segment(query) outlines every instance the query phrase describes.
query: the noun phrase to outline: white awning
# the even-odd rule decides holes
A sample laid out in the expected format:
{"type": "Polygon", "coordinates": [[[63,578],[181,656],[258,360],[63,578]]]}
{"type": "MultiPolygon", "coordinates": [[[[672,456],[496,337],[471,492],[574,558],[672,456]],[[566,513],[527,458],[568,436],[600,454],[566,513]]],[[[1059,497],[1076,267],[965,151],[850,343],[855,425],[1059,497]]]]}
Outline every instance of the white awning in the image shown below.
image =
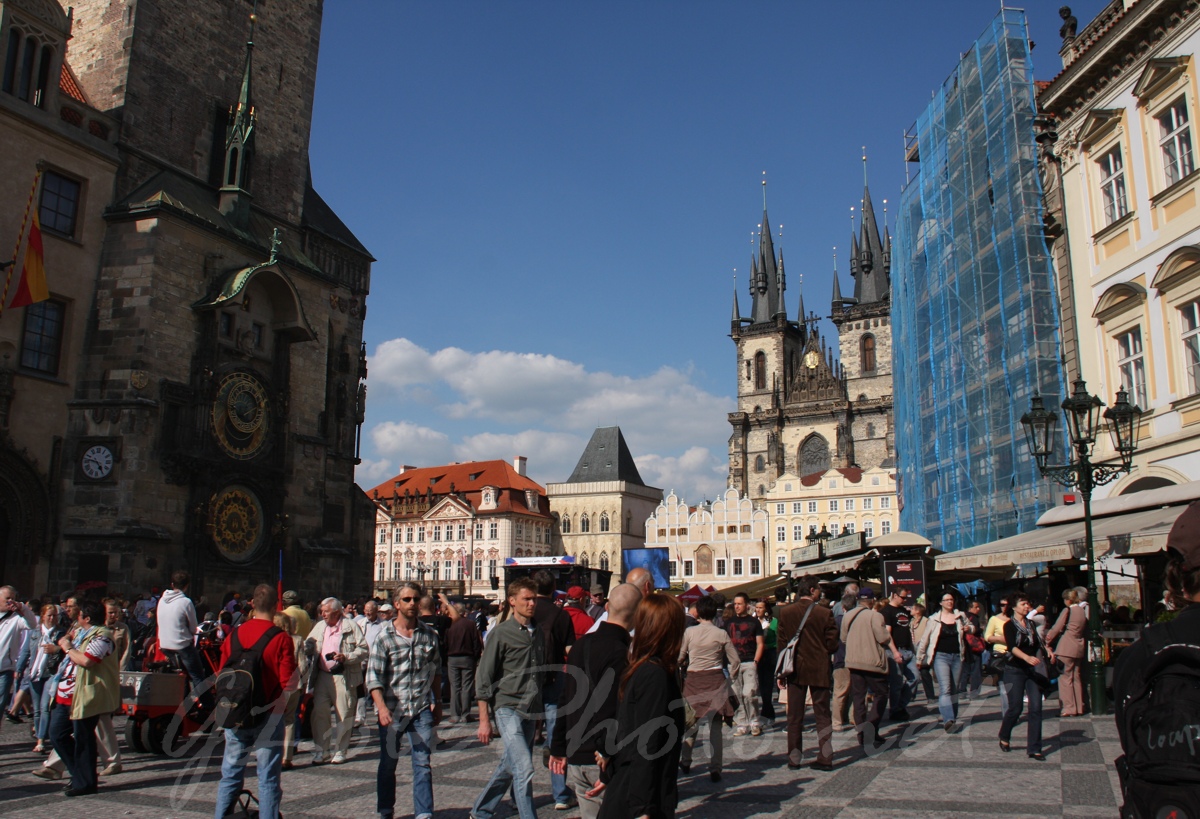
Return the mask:
{"type": "Polygon", "coordinates": [[[857,568],[860,564],[869,559],[878,557],[878,552],[873,549],[867,552],[849,556],[836,558],[815,564],[801,565],[794,565],[792,572],[794,577],[804,574],[814,575],[835,574],[840,574],[857,568]]]}

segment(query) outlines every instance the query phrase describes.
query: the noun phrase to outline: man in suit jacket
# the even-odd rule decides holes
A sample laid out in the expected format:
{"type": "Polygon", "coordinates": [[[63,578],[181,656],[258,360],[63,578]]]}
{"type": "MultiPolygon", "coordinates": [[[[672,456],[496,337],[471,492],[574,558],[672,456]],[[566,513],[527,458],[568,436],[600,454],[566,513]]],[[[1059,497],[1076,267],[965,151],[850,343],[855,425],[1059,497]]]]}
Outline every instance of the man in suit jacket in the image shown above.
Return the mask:
{"type": "Polygon", "coordinates": [[[363,631],[353,620],[343,615],[343,605],[338,599],[330,597],[322,601],[320,608],[321,619],[314,626],[306,642],[306,652],[312,659],[309,685],[313,693],[313,712],[312,721],[314,750],[312,765],[328,763],[339,764],[346,763],[357,701],[357,687],[364,682],[364,665],[370,652],[363,631]],[[331,732],[330,708],[337,710],[338,727],[331,732]],[[325,751],[331,747],[333,752],[332,759],[327,758],[325,751]]]}
{"type": "Polygon", "coordinates": [[[818,756],[812,767],[821,770],[833,770],[833,756],[831,700],[832,688],[832,670],[831,655],[839,649],[839,633],[832,612],[819,603],[822,593],[816,577],[804,576],[797,581],[800,597],[796,602],[778,610],[777,644],[781,653],[800,627],[806,613],[811,610],[795,648],[793,673],[786,681],[787,699],[787,736],[788,768],[795,769],[801,768],[802,750],[802,731],[807,697],[810,691],[818,735],[818,756]]]}
{"type": "Polygon", "coordinates": [[[1081,667],[1086,656],[1088,617],[1085,609],[1081,606],[1077,589],[1071,588],[1063,592],[1064,608],[1054,625],[1047,634],[1046,644],[1053,647],[1054,655],[1063,662],[1063,667],[1059,680],[1059,688],[1062,717],[1082,715],[1084,708],[1083,689],[1081,667]]]}

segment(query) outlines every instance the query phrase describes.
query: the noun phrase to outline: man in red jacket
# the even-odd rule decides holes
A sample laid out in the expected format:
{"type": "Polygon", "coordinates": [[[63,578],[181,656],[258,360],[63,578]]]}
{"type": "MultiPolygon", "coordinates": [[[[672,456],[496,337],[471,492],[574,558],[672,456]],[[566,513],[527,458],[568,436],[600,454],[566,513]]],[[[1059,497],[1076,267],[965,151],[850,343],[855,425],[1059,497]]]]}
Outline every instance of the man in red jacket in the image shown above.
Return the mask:
{"type": "MultiPolygon", "coordinates": [[[[263,819],[277,819],[282,792],[280,781],[284,730],[283,714],[286,701],[285,691],[294,690],[297,684],[296,659],[291,637],[285,631],[278,631],[262,650],[259,679],[254,684],[261,687],[266,702],[271,704],[270,711],[262,716],[258,724],[247,727],[225,729],[225,749],[214,817],[222,819],[243,788],[246,763],[252,749],[256,755],[258,784],[259,816],[263,819]]],[[[260,583],[253,592],[253,612],[250,618],[240,625],[222,646],[221,669],[228,663],[232,644],[236,640],[243,651],[249,651],[268,630],[274,627],[272,622],[278,596],[274,585],[260,583]]]]}
{"type": "Polygon", "coordinates": [[[593,626],[594,619],[588,615],[585,609],[587,601],[587,594],[582,587],[576,585],[569,588],[567,592],[567,600],[563,609],[571,619],[576,640],[580,638],[593,626]]]}

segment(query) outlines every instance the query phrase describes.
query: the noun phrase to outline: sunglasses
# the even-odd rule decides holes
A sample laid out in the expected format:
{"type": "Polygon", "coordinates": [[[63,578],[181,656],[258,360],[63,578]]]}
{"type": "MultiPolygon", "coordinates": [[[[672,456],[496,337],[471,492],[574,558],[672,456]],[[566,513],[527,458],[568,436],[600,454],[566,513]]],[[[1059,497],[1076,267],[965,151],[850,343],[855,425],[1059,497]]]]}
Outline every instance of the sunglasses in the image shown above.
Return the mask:
{"type": "Polygon", "coordinates": [[[399,598],[399,602],[415,602],[419,601],[419,598],[415,597],[403,597],[399,598]]]}

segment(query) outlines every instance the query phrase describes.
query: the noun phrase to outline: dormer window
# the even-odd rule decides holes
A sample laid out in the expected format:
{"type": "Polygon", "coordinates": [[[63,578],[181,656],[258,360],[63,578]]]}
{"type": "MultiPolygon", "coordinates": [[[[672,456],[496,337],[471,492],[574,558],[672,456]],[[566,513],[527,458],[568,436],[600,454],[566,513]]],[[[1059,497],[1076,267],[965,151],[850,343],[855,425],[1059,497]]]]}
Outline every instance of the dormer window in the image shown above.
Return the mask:
{"type": "Polygon", "coordinates": [[[533,490],[525,490],[525,500],[527,508],[533,511],[538,511],[538,498],[537,493],[533,490]]]}

